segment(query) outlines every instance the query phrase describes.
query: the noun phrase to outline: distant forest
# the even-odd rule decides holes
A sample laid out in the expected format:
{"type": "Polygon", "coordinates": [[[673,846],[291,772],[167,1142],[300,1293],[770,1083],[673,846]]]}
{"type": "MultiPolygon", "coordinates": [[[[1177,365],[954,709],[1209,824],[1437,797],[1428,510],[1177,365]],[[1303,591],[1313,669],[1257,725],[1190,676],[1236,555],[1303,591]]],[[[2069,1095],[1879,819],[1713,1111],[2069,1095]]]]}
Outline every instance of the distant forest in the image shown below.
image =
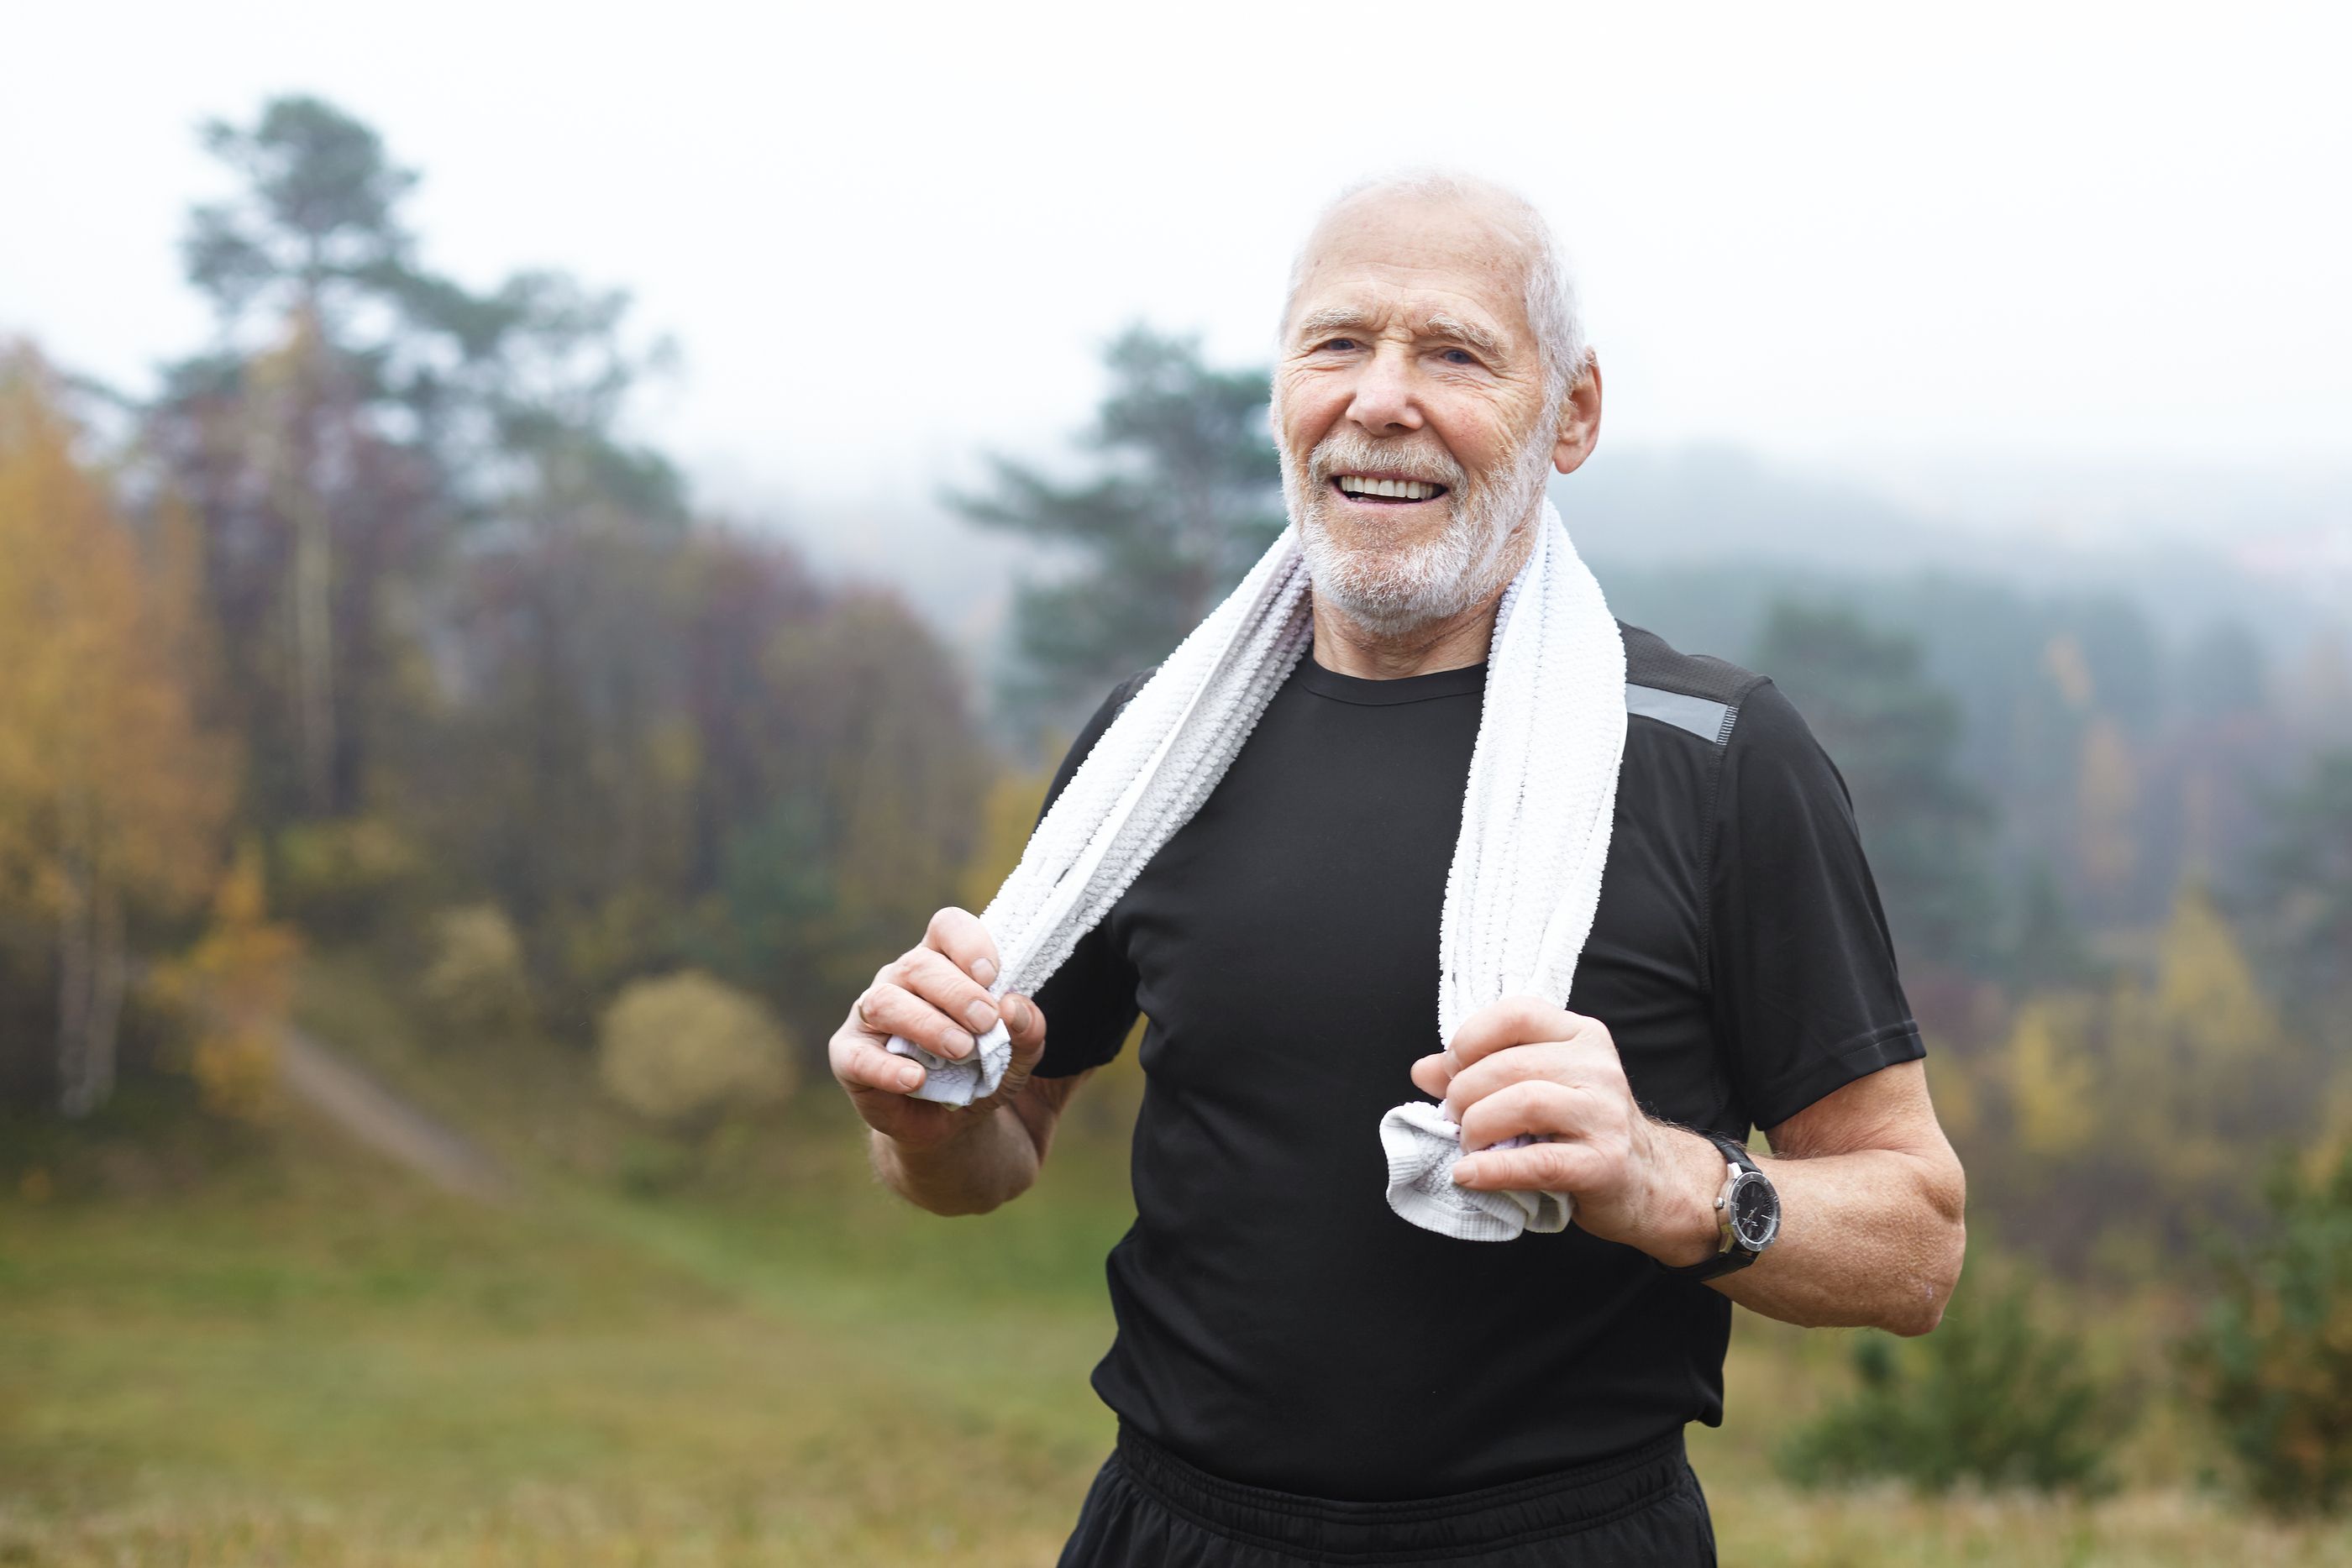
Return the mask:
{"type": "MultiPolygon", "coordinates": [[[[936,904],[985,898],[1034,814],[1055,742],[1113,682],[1161,656],[1282,525],[1260,367],[1208,365],[1192,340],[1137,326],[1108,348],[1108,392],[1071,465],[994,457],[981,486],[947,499],[974,528],[1023,540],[1025,568],[1001,665],[976,672],[889,586],[827,579],[784,538],[705,517],[673,462],[627,437],[630,394],[659,355],[633,350],[626,295],[543,268],[477,290],[436,271],[404,206],[416,182],[368,127],[317,99],[288,98],[205,133],[242,193],[189,213],[181,260],[217,329],[146,397],[110,392],[18,342],[0,365],[0,1103],[20,1116],[100,1118],[125,1092],[228,1120],[259,1113],[293,972],[307,952],[352,955],[403,977],[414,1006],[474,1051],[553,1041],[670,1137],[691,1142],[733,1116],[767,1114],[878,964],[910,942],[936,904]]],[[[2071,1268],[2145,1270],[2203,1219],[2243,1208],[2262,1149],[2352,1128],[2352,681],[2336,642],[2290,657],[2228,615],[2175,633],[2126,595],[2036,590],[1943,571],[1845,575],[1712,553],[1699,564],[1612,566],[1603,532],[1591,552],[1621,617],[1770,674],[1805,715],[1850,787],[1929,1047],[1937,1103],[2006,1232],[2071,1268]]]]}

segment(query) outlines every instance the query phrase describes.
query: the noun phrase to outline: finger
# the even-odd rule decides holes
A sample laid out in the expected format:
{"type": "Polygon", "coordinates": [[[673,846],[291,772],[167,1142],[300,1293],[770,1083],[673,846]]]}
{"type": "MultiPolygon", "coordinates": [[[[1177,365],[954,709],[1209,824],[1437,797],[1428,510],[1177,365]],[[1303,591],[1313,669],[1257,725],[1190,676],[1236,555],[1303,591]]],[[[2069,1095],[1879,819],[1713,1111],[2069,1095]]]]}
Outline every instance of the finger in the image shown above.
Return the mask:
{"type": "Polygon", "coordinates": [[[1459,1122],[1462,1113],[1482,1100],[1518,1082],[1546,1081],[1570,1087],[1611,1088],[1622,1082],[1622,1070],[1613,1052],[1604,1051],[1589,1037],[1576,1041],[1535,1043],[1499,1050],[1454,1075],[1443,1095],[1450,1119],[1459,1122]]]}
{"type": "Polygon", "coordinates": [[[837,1080],[849,1091],[870,1090],[905,1096],[922,1085],[928,1074],[919,1062],[896,1055],[880,1047],[851,1036],[835,1051],[832,1066],[837,1080]]]}
{"type": "Polygon", "coordinates": [[[1509,995],[1475,1011],[1459,1026],[1448,1045],[1465,1068],[1496,1051],[1526,1043],[1572,1040],[1597,1022],[1532,995],[1509,995]]]}
{"type": "Polygon", "coordinates": [[[1575,1134],[1588,1131],[1592,1121],[1590,1096],[1544,1079],[1509,1085],[1467,1107],[1455,1119],[1462,1129],[1461,1140],[1464,1149],[1475,1152],[1500,1141],[1523,1134],[1550,1135],[1575,1134]]]}
{"type": "Polygon", "coordinates": [[[974,1104],[975,1111],[1017,1101],[1029,1082],[1031,1071],[1042,1057],[1045,1041],[1045,1021],[1041,1009],[1029,999],[1010,992],[1001,1000],[1011,1047],[1010,1059],[996,1093],[974,1104]]]}
{"type": "Polygon", "coordinates": [[[1410,1073],[1412,1082],[1424,1092],[1433,1098],[1444,1099],[1457,1070],[1454,1060],[1449,1053],[1442,1052],[1418,1059],[1412,1066],[1410,1073]]]}
{"type": "Polygon", "coordinates": [[[946,956],[920,946],[908,953],[889,967],[890,977],[899,986],[925,1000],[973,1034],[984,1034],[997,1025],[1001,1015],[994,997],[946,956]]]}
{"type": "Polygon", "coordinates": [[[971,1056],[977,1047],[974,1036],[929,1001],[894,984],[877,984],[861,997],[855,1010],[858,1020],[879,1040],[896,1034],[940,1056],[959,1060],[971,1056]]]}
{"type": "Polygon", "coordinates": [[[1014,993],[1007,993],[1001,1000],[1000,1005],[1013,1049],[1013,1060],[1024,1067],[1033,1063],[1043,1054],[1046,1035],[1046,1024],[1043,1012],[1033,1000],[1014,993]]]}
{"type": "Polygon", "coordinates": [[[1000,956],[992,936],[975,915],[959,907],[949,906],[937,911],[929,922],[922,946],[940,954],[984,988],[994,983],[999,972],[1000,956]]]}
{"type": "Polygon", "coordinates": [[[1605,1158],[1600,1152],[1578,1142],[1538,1143],[1508,1150],[1491,1150],[1465,1156],[1456,1162],[1452,1176],[1456,1185],[1479,1190],[1501,1190],[1575,1192],[1598,1184],[1605,1176],[1605,1158]]]}

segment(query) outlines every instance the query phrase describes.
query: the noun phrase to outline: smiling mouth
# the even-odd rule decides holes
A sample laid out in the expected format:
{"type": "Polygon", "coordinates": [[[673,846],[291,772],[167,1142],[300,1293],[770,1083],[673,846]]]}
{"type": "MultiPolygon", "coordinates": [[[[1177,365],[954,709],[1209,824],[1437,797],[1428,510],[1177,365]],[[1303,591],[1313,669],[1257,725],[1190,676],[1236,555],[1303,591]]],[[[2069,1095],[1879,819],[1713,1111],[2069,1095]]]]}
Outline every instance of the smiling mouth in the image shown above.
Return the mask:
{"type": "Polygon", "coordinates": [[[1380,505],[1412,505],[1437,499],[1447,494],[1447,486],[1418,480],[1340,474],[1329,482],[1333,488],[1351,501],[1380,505]]]}

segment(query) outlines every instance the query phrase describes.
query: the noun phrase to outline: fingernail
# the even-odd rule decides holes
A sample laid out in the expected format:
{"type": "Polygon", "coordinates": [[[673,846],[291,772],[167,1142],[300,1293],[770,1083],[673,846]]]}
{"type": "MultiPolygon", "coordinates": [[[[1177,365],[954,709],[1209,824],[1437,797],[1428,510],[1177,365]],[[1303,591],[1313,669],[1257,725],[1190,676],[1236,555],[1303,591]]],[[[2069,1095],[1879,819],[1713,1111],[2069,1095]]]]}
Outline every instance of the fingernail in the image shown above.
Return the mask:
{"type": "Polygon", "coordinates": [[[944,1053],[954,1059],[960,1060],[973,1053],[977,1048],[977,1041],[970,1036],[957,1035],[950,1038],[946,1043],[947,1048],[944,1053]]]}
{"type": "Polygon", "coordinates": [[[921,1068],[909,1066],[899,1073],[903,1089],[911,1092],[920,1087],[926,1080],[927,1075],[921,1068]]]}
{"type": "Polygon", "coordinates": [[[1456,1162],[1451,1172],[1451,1178],[1456,1185],[1466,1185],[1474,1174],[1472,1163],[1465,1159],[1456,1162]]]}
{"type": "Polygon", "coordinates": [[[965,1016],[975,1034],[983,1034],[993,1029],[998,1021],[996,1010],[986,1002],[976,1000],[967,1006],[965,1016]]]}
{"type": "Polygon", "coordinates": [[[1001,1003],[1003,1020],[1009,1030],[1023,1031],[1029,1027],[1027,1008],[1025,1004],[1016,998],[1008,998],[1001,1003]]]}
{"type": "Polygon", "coordinates": [[[982,957],[975,961],[971,968],[971,975],[982,985],[992,985],[999,973],[998,965],[990,958],[982,957]]]}

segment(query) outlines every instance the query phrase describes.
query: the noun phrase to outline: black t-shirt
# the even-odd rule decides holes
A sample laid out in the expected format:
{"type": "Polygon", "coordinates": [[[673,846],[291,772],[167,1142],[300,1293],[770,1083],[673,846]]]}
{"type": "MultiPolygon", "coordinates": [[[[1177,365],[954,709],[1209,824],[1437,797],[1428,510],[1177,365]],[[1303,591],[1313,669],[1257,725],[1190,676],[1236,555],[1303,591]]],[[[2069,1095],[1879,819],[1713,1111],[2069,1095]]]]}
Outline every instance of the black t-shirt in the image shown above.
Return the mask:
{"type": "MultiPolygon", "coordinates": [[[[1418,1499],[1512,1480],[1605,1455],[1699,1420],[1718,1425],[1731,1302],[1706,1285],[1668,1276],[1638,1250],[1570,1228],[1495,1245],[1447,1239],[1412,1226],[1387,1207],[1379,1117],[1412,1097],[1411,1062],[1442,1047],[1436,1023],[1440,915],[1483,699],[1483,665],[1382,682],[1343,676],[1303,657],[1213,794],[1036,996],[1049,1027],[1041,1075],[1066,1076],[1110,1060],[1141,1009],[1146,1086],[1131,1153],[1137,1221],[1108,1260],[1118,1334],[1093,1383],[1119,1416],[1204,1470],[1243,1482],[1340,1500],[1418,1499]]],[[[1923,1054],[1843,779],[1790,703],[1768,679],[1622,624],[1628,653],[1628,729],[1599,905],[1568,1004],[1609,1027],[1641,1104],[1653,1115],[1745,1138],[1861,1075],[1923,1054]]],[[[1108,697],[1063,761],[1056,794],[1142,676],[1108,697]]]]}

